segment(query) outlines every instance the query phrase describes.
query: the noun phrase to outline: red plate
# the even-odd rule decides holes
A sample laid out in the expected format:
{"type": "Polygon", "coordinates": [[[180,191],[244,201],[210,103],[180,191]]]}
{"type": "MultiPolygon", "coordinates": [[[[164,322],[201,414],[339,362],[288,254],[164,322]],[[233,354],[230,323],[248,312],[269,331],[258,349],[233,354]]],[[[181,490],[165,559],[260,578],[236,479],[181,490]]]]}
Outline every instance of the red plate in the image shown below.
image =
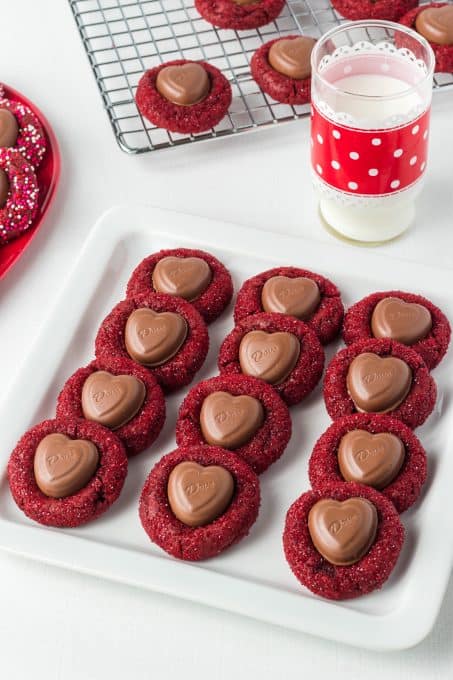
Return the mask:
{"type": "Polygon", "coordinates": [[[0,279],[4,276],[20,257],[41,226],[55,195],[55,190],[59,182],[61,161],[58,143],[51,127],[43,114],[36,106],[20,93],[4,84],[5,96],[10,100],[19,102],[29,107],[38,118],[44,130],[47,144],[47,149],[42,162],[37,171],[37,176],[39,187],[39,200],[38,212],[32,227],[17,238],[6,244],[0,246],[0,279]]]}

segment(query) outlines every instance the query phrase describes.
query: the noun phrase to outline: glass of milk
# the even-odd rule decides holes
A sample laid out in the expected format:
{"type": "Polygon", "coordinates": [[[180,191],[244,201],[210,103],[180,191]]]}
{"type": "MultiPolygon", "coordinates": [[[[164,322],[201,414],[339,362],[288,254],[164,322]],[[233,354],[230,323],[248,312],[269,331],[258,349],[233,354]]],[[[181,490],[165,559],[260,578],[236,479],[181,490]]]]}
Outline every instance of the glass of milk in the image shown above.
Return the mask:
{"type": "Polygon", "coordinates": [[[427,41],[411,29],[391,22],[370,20],[346,23],[326,33],[317,43],[312,53],[311,163],[314,182],[320,197],[320,211],[327,224],[341,236],[360,242],[381,242],[397,237],[410,226],[415,216],[415,199],[420,191],[426,169],[433,73],[435,57],[427,41]]]}

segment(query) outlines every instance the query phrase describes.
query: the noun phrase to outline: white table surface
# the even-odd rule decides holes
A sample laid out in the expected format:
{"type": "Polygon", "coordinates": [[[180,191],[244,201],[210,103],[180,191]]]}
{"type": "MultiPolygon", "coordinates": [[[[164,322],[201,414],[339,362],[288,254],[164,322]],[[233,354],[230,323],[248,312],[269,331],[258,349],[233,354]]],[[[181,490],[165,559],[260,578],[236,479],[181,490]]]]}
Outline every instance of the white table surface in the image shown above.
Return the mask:
{"type": "MultiPolygon", "coordinates": [[[[59,193],[46,224],[16,268],[0,283],[1,318],[0,369],[2,392],[6,389],[81,246],[96,218],[114,203],[146,202],[265,229],[301,235],[327,243],[332,237],[321,229],[308,173],[307,121],[302,121],[255,134],[136,157],[127,156],[116,146],[67,3],[63,0],[1,0],[0,77],[35,101],[50,119],[61,144],[63,171],[59,193]]],[[[6,680],[81,679],[207,678],[331,677],[441,680],[453,677],[453,578],[433,633],[415,649],[386,655],[366,652],[302,635],[182,601],[0,554],[0,673],[6,680]]],[[[403,239],[381,248],[380,253],[451,267],[453,244],[452,213],[453,91],[435,96],[430,165],[426,189],[420,201],[417,224],[403,239]]]]}

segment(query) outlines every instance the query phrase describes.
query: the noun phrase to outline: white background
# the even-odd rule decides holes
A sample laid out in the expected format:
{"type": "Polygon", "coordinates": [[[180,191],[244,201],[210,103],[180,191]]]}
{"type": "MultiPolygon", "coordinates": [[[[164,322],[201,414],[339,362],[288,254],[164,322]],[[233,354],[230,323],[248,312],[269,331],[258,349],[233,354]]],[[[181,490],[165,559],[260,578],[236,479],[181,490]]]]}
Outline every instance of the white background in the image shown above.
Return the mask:
{"type": "MultiPolygon", "coordinates": [[[[61,144],[63,171],[58,197],[45,226],[19,264],[0,284],[1,317],[0,356],[0,393],[6,390],[95,219],[110,205],[126,202],[146,202],[271,230],[297,234],[326,242],[333,238],[321,228],[308,175],[307,121],[303,121],[256,134],[135,157],[126,156],[116,145],[66,1],[1,0],[0,77],[35,101],[49,117],[61,144]]],[[[304,636],[206,608],[0,554],[0,674],[9,680],[38,679],[124,679],[195,677],[226,678],[329,677],[443,680],[453,676],[453,580],[433,633],[415,649],[400,653],[380,654],[366,652],[304,636]]],[[[416,227],[401,240],[381,248],[380,253],[451,267],[453,243],[452,215],[453,95],[452,91],[435,95],[429,180],[420,203],[416,227]]]]}

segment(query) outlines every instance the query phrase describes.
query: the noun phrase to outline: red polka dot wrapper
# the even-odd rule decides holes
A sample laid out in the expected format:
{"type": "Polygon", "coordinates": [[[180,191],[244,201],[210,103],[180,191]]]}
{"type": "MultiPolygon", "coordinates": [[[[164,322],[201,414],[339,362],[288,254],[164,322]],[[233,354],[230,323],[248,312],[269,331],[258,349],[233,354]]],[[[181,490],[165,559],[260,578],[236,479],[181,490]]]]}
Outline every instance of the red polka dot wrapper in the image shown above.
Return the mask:
{"type": "Polygon", "coordinates": [[[5,205],[0,210],[0,244],[8,242],[30,228],[36,215],[38,206],[38,196],[39,190],[36,176],[32,166],[23,157],[18,151],[12,148],[1,148],[0,153],[0,169],[5,172],[9,180],[10,188],[5,205]]]}
{"type": "Polygon", "coordinates": [[[22,155],[35,169],[39,166],[46,151],[46,140],[43,128],[37,117],[29,107],[19,102],[6,99],[0,99],[0,109],[4,109],[8,110],[15,116],[19,129],[17,140],[13,148],[22,154],[22,155]]]}

